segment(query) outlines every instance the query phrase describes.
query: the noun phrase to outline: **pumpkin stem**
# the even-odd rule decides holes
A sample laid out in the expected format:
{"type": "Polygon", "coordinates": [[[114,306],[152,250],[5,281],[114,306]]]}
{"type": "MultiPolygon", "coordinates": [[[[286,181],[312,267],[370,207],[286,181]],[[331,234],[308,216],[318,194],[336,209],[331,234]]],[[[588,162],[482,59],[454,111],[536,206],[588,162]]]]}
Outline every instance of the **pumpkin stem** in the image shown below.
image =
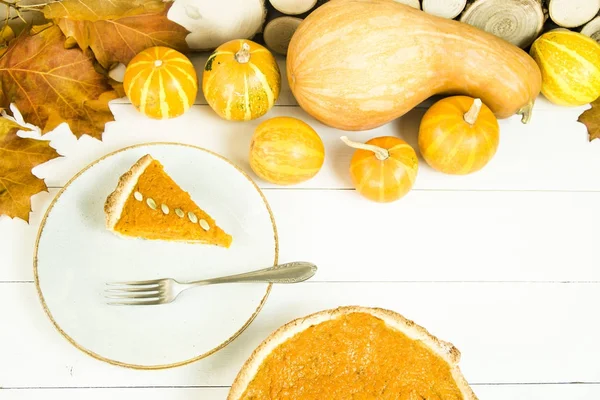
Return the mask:
{"type": "Polygon", "coordinates": [[[241,48],[235,55],[235,57],[236,61],[242,64],[249,62],[250,58],[250,47],[248,43],[244,42],[241,47],[241,48]]]}
{"type": "Polygon", "coordinates": [[[534,101],[532,101],[517,111],[517,115],[518,114],[522,116],[521,121],[523,124],[527,124],[530,121],[533,109],[534,103],[534,101]]]}
{"type": "Polygon", "coordinates": [[[342,136],[340,139],[347,145],[353,148],[365,150],[373,152],[378,160],[384,161],[390,157],[389,150],[376,146],[364,143],[353,142],[345,136],[342,136]]]}
{"type": "Polygon", "coordinates": [[[476,122],[480,112],[482,106],[482,102],[481,99],[477,98],[475,99],[474,99],[473,103],[469,110],[464,115],[464,119],[468,124],[472,125],[476,122]]]}

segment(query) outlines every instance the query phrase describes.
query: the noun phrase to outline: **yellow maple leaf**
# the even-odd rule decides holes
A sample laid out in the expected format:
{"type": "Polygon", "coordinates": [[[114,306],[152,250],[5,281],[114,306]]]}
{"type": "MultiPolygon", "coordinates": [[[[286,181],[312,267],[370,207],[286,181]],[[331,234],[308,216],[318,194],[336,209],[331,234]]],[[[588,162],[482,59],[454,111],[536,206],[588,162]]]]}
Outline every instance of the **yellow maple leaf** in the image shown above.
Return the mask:
{"type": "Polygon", "coordinates": [[[29,214],[31,210],[30,197],[42,191],[47,191],[47,187],[44,181],[36,177],[30,170],[35,167],[59,156],[55,149],[51,148],[48,141],[45,141],[18,137],[17,130],[30,130],[4,117],[0,117],[0,215],[7,215],[12,218],[17,217],[29,222],[29,214]]]}
{"type": "Polygon", "coordinates": [[[94,21],[119,18],[125,15],[133,15],[146,12],[150,12],[163,8],[162,0],[63,0],[55,2],[49,2],[42,10],[46,19],[51,19],[68,18],[72,20],[79,20],[94,21]]]}

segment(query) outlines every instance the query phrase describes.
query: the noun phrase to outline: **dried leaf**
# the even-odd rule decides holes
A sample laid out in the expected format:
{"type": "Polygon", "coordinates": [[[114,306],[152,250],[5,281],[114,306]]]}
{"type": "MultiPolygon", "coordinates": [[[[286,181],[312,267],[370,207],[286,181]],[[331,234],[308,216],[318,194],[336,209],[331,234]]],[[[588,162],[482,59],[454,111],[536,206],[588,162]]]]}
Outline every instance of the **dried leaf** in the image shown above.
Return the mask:
{"type": "Polygon", "coordinates": [[[8,46],[8,42],[13,39],[15,37],[13,29],[8,25],[4,25],[4,27],[0,29],[0,56],[2,56],[7,50],[8,46]]]}
{"type": "Polygon", "coordinates": [[[0,43],[4,45],[8,43],[9,41],[15,37],[13,29],[8,25],[4,25],[4,27],[0,29],[0,43]]]}
{"type": "Polygon", "coordinates": [[[578,119],[578,121],[586,125],[589,135],[589,141],[596,139],[600,139],[600,97],[591,103],[591,108],[582,113],[578,119]]]}
{"type": "Polygon", "coordinates": [[[112,87],[113,87],[115,94],[115,98],[125,98],[126,96],[125,90],[122,82],[111,80],[110,82],[112,87]]]}
{"type": "Polygon", "coordinates": [[[49,146],[50,142],[18,137],[17,130],[29,130],[6,118],[0,116],[0,215],[7,215],[12,218],[17,217],[29,222],[29,213],[31,209],[30,197],[35,194],[48,189],[44,182],[31,173],[31,169],[60,155],[49,146]]]}
{"type": "Polygon", "coordinates": [[[185,39],[189,31],[166,17],[171,4],[161,3],[162,9],[111,20],[85,21],[62,18],[56,21],[66,37],[75,39],[81,49],[91,48],[97,60],[104,68],[109,69],[119,62],[127,65],[136,54],[149,47],[156,46],[165,46],[184,52],[189,50],[185,39]]]}
{"type": "Polygon", "coordinates": [[[43,133],[47,133],[63,122],[67,122],[74,134],[79,138],[84,134],[100,139],[106,123],[115,119],[108,107],[108,101],[117,97],[109,84],[107,78],[94,69],[93,57],[90,51],[84,52],[78,48],[65,49],[63,44],[65,39],[58,26],[50,26],[33,34],[25,31],[10,43],[7,51],[0,59],[0,107],[7,108],[10,103],[15,103],[25,121],[41,128],[43,133]]]}
{"type": "Polygon", "coordinates": [[[47,19],[53,19],[68,18],[72,20],[78,20],[95,21],[120,18],[126,15],[132,15],[145,13],[163,9],[162,0],[62,0],[62,1],[50,3],[43,8],[42,11],[47,19]]]}

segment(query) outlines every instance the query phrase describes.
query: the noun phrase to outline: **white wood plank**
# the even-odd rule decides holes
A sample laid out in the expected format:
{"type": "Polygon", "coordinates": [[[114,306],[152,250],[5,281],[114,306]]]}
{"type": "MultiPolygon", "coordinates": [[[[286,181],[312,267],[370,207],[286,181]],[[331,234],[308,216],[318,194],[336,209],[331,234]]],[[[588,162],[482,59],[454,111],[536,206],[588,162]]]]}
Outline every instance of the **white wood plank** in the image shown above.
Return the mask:
{"type": "Polygon", "coordinates": [[[480,400],[550,400],[554,399],[559,400],[587,400],[600,398],[600,385],[578,385],[572,384],[570,385],[517,385],[495,386],[475,386],[473,389],[480,400]]]}
{"type": "MultiPolygon", "coordinates": [[[[258,120],[241,123],[226,121],[220,118],[207,106],[195,106],[186,114],[173,120],[157,121],[144,117],[130,105],[112,105],[117,122],[108,123],[103,142],[85,136],[77,141],[64,124],[46,136],[65,158],[54,160],[35,169],[35,173],[46,180],[49,186],[60,187],[81,169],[103,155],[130,145],[147,142],[170,141],[196,145],[216,151],[236,163],[256,179],[261,187],[275,186],[258,179],[252,172],[248,163],[249,146],[253,132],[260,122],[275,116],[291,116],[304,120],[316,129],[325,144],[326,161],[319,174],[312,179],[295,187],[302,188],[352,188],[348,170],[353,151],[338,139],[345,134],[358,141],[365,141],[376,136],[394,135],[404,138],[418,151],[417,140],[419,123],[425,110],[416,109],[400,119],[371,131],[361,132],[345,132],[322,125],[297,107],[277,107],[258,120]]],[[[540,110],[530,125],[522,125],[517,117],[501,121],[501,142],[497,154],[487,166],[479,172],[465,176],[451,176],[434,171],[421,159],[415,189],[474,190],[557,190],[600,191],[600,180],[596,174],[600,169],[600,141],[588,142],[585,126],[576,122],[578,114],[572,109],[540,110]]]]}
{"type": "Polygon", "coordinates": [[[32,400],[36,399],[53,400],[79,400],[83,398],[87,400],[129,400],[133,399],[156,400],[226,400],[229,388],[167,388],[123,389],[125,388],[113,389],[106,388],[104,389],[32,389],[10,390],[0,394],[2,400],[32,400]]]}
{"type": "Polygon", "coordinates": [[[593,281],[600,280],[600,255],[598,251],[596,231],[600,221],[597,205],[600,201],[600,193],[550,192],[450,192],[416,191],[399,203],[384,206],[364,200],[353,191],[302,191],[292,195],[284,191],[268,191],[267,195],[275,216],[280,237],[281,260],[309,259],[322,267],[315,278],[322,281],[593,281]]]}
{"type": "MultiPolygon", "coordinates": [[[[2,394],[4,400],[32,400],[36,399],[53,400],[79,400],[83,398],[87,400],[129,400],[133,399],[156,400],[226,400],[229,388],[121,388],[115,389],[109,388],[101,389],[31,389],[9,390],[2,394]]],[[[564,384],[562,385],[533,385],[477,386],[473,388],[477,396],[482,400],[579,400],[600,399],[600,385],[586,385],[564,384]]]]}
{"type": "Polygon", "coordinates": [[[436,336],[455,344],[462,353],[461,366],[468,380],[473,384],[490,383],[600,382],[600,371],[597,367],[599,352],[596,339],[600,334],[600,321],[595,317],[600,299],[600,284],[453,283],[304,283],[284,287],[276,286],[262,312],[246,331],[226,348],[208,358],[184,367],[162,371],[137,371],[109,365],[91,358],[73,347],[57,333],[43,314],[33,284],[0,284],[0,320],[4,322],[0,334],[0,368],[3,387],[204,386],[226,386],[231,384],[240,367],[252,351],[269,333],[290,320],[319,310],[344,305],[376,306],[395,310],[425,327],[436,336]]]}
{"type": "MultiPolygon", "coordinates": [[[[280,240],[280,260],[284,262],[302,259],[317,263],[321,267],[314,279],[323,281],[600,281],[600,254],[597,250],[597,228],[600,224],[600,214],[596,211],[600,200],[600,192],[483,192],[415,191],[398,203],[384,205],[368,202],[353,191],[309,190],[264,190],[274,213],[280,240]]],[[[43,194],[35,198],[31,225],[4,217],[0,221],[0,242],[0,254],[4,254],[0,271],[0,281],[33,280],[31,263],[38,221],[58,189],[51,189],[52,194],[43,194]]]]}
{"type": "MultiPolygon", "coordinates": [[[[40,192],[32,197],[32,213],[30,213],[30,222],[28,223],[18,218],[12,219],[6,216],[0,216],[0,282],[13,281],[29,281],[33,280],[33,258],[35,245],[38,229],[46,209],[58,191],[58,189],[49,189],[49,192],[40,192]]],[[[0,387],[2,383],[0,378],[0,387]]]]}

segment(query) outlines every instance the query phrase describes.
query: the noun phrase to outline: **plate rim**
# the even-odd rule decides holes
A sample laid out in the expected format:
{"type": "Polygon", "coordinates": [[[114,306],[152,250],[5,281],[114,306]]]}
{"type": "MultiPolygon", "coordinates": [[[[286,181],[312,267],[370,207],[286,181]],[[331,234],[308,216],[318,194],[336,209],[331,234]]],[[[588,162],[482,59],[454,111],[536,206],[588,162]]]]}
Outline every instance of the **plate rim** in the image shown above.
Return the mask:
{"type": "Polygon", "coordinates": [[[131,145],[108,153],[87,165],[69,179],[54,197],[45,212],[38,229],[34,248],[33,263],[34,281],[39,300],[46,315],[60,335],[80,351],[98,360],[114,365],[137,370],[156,370],[167,369],[187,365],[207,357],[226,347],[244,332],[250,325],[261,311],[272,289],[272,283],[268,284],[264,295],[256,309],[247,321],[233,335],[217,346],[208,351],[189,359],[167,364],[145,365],[127,363],[102,356],[80,345],[63,330],[53,317],[45,301],[41,288],[38,273],[38,254],[40,241],[47,219],[57,201],[73,182],[88,170],[100,162],[112,156],[132,149],[149,146],[163,145],[188,147],[205,152],[222,160],[232,166],[248,180],[259,194],[269,214],[273,230],[275,244],[273,265],[277,265],[279,256],[279,242],[277,228],[272,210],[263,192],[258,185],[244,170],[227,158],[215,152],[199,146],[185,143],[160,141],[162,142],[150,142],[131,145]]]}

